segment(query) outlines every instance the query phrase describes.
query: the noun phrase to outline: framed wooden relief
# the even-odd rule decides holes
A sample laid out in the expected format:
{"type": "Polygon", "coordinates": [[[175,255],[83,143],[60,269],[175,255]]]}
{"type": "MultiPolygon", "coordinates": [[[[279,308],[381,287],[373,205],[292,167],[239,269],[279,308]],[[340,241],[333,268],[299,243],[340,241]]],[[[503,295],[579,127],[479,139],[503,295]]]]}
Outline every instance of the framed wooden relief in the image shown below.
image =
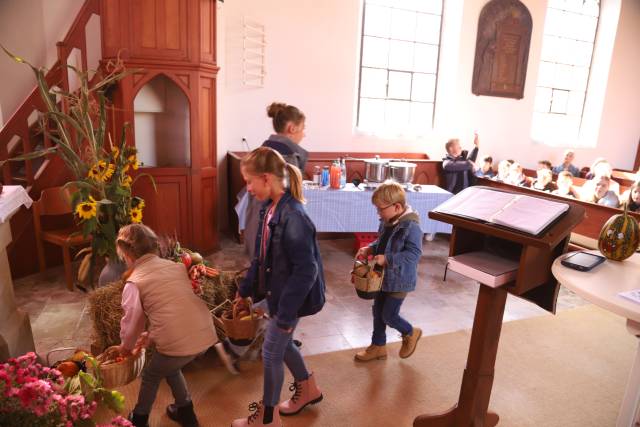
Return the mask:
{"type": "Polygon", "coordinates": [[[477,95],[495,96],[519,99],[523,97],[532,27],[532,18],[526,6],[517,0],[491,0],[483,8],[479,18],[476,45],[472,86],[472,92],[477,95]]]}

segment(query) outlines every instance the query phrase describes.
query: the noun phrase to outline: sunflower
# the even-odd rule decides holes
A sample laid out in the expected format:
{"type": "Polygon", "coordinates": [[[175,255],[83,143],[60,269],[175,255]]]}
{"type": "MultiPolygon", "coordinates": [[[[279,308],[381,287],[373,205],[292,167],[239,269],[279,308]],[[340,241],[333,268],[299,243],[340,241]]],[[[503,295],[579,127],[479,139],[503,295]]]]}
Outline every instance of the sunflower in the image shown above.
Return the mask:
{"type": "Polygon", "coordinates": [[[134,223],[140,223],[142,220],[142,210],[139,208],[132,208],[130,214],[131,221],[134,223]]]}
{"type": "Polygon", "coordinates": [[[116,146],[112,146],[111,153],[114,160],[118,159],[120,155],[120,149],[116,146]]]}
{"type": "Polygon", "coordinates": [[[128,156],[127,160],[134,170],[136,170],[139,168],[140,164],[135,154],[132,154],[128,156]]]}
{"type": "Polygon", "coordinates": [[[96,201],[90,196],[88,201],[82,202],[77,205],[75,210],[79,217],[84,220],[89,219],[95,217],[97,212],[96,201]]]}
{"type": "Polygon", "coordinates": [[[125,187],[130,187],[132,182],[132,180],[131,176],[127,175],[125,175],[122,180],[122,185],[125,187]]]}
{"type": "Polygon", "coordinates": [[[100,174],[96,164],[94,166],[89,169],[87,176],[92,179],[95,180],[99,180],[100,178],[99,179],[100,174]]]}
{"type": "Polygon", "coordinates": [[[114,173],[115,171],[115,165],[111,163],[107,164],[106,162],[102,160],[98,162],[98,168],[100,175],[100,179],[104,182],[108,181],[114,173]]]}

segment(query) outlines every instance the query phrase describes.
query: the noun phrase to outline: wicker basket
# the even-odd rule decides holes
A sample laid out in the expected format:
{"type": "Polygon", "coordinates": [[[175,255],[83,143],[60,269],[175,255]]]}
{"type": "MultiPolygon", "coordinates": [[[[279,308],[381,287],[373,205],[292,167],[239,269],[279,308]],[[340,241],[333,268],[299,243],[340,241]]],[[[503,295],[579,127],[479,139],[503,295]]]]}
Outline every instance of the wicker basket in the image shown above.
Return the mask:
{"type": "MultiPolygon", "coordinates": [[[[108,388],[112,388],[126,385],[136,379],[142,372],[145,362],[145,350],[143,347],[135,354],[128,356],[121,362],[106,364],[99,364],[99,369],[103,387],[108,388]]],[[[105,350],[101,355],[96,357],[99,362],[117,349],[116,345],[105,350]]]]}
{"type": "Polygon", "coordinates": [[[372,263],[364,264],[357,260],[352,271],[351,270],[352,281],[358,296],[363,299],[374,299],[381,289],[384,276],[384,270],[380,265],[372,263]]]}
{"type": "Polygon", "coordinates": [[[245,340],[253,340],[256,336],[261,316],[254,311],[250,298],[248,304],[250,312],[250,319],[241,320],[239,315],[240,301],[233,302],[231,310],[224,310],[218,319],[218,320],[222,325],[226,335],[229,339],[238,341],[245,340]]]}

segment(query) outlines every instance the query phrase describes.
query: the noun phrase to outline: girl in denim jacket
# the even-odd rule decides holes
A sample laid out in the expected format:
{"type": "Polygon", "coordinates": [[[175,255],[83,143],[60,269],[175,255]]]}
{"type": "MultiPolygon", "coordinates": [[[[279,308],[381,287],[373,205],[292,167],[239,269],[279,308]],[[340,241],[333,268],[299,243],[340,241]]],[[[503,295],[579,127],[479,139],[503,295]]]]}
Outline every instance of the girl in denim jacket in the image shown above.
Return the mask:
{"type": "Polygon", "coordinates": [[[406,204],[406,195],[402,186],[394,182],[385,182],[372,194],[372,200],[381,219],[381,223],[377,240],[357,252],[356,258],[366,258],[373,255],[376,263],[384,267],[385,271],[381,291],[375,298],[373,306],[373,325],[372,344],[364,350],[356,353],[355,360],[365,362],[377,359],[387,359],[385,326],[391,326],[402,334],[402,345],[399,353],[401,358],[407,358],[412,355],[422,334],[422,329],[413,326],[400,316],[400,308],[408,292],[415,290],[417,278],[417,268],[422,251],[422,231],[419,224],[419,215],[406,204]]]}
{"type": "Polygon", "coordinates": [[[300,317],[311,315],[320,311],[325,301],[325,288],[322,265],[314,225],[304,210],[301,173],[297,167],[287,163],[279,153],[268,147],[259,147],[243,158],[241,165],[241,172],[247,184],[247,191],[263,203],[256,239],[255,255],[248,273],[239,288],[239,299],[252,296],[256,299],[266,298],[271,316],[265,333],[262,351],[264,372],[263,401],[250,405],[253,412],[249,417],[234,420],[231,427],[243,427],[282,426],[280,415],[294,415],[301,411],[305,406],[319,402],[323,397],[315,382],[315,376],[309,372],[297,347],[293,342],[292,335],[300,317]],[[293,397],[278,405],[284,378],[284,364],[294,376],[293,397]]]}

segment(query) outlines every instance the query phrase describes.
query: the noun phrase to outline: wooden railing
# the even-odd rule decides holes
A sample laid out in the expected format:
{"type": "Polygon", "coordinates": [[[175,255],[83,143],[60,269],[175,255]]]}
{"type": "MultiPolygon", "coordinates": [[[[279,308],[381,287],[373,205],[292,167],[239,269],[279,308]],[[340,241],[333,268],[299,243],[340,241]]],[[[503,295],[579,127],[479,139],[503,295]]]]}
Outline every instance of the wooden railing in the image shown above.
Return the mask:
{"type": "MultiPolygon", "coordinates": [[[[52,146],[52,142],[46,133],[40,129],[39,120],[45,108],[37,85],[9,119],[0,131],[0,161],[6,159],[52,146]]],[[[74,49],[78,49],[80,55],[81,69],[86,72],[88,64],[86,28],[92,16],[100,14],[100,0],[86,0],[63,41],[57,43],[58,59],[45,76],[49,87],[57,87],[64,91],[69,91],[69,71],[66,66],[74,49]]],[[[24,185],[33,196],[38,196],[41,189],[56,185],[48,180],[44,181],[39,180],[50,163],[51,157],[44,159],[25,160],[18,162],[7,162],[4,166],[1,174],[3,183],[7,185],[24,185]]],[[[31,72],[26,65],[15,65],[24,67],[25,72],[31,72]]]]}

